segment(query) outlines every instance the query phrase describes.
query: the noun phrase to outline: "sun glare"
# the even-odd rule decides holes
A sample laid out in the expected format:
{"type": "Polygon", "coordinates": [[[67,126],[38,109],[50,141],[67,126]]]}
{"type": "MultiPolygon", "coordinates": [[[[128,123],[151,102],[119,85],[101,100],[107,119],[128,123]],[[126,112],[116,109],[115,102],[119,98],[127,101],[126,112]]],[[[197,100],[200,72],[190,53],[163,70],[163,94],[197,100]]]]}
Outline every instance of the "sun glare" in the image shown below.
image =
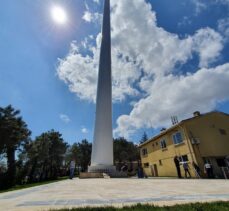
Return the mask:
{"type": "Polygon", "coordinates": [[[56,23],[61,24],[65,24],[67,21],[67,16],[66,11],[61,7],[59,6],[55,6],[51,8],[51,14],[52,18],[56,23]]]}

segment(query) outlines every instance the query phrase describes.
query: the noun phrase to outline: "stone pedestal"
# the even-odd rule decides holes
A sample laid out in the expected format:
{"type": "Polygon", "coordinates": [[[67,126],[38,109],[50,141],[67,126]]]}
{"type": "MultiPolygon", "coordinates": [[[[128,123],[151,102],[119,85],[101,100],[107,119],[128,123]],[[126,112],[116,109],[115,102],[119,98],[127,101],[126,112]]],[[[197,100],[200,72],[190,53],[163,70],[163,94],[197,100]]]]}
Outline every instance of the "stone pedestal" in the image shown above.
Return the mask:
{"type": "Polygon", "coordinates": [[[97,173],[95,172],[100,173],[112,173],[116,172],[116,167],[111,165],[96,165],[92,166],[89,166],[88,168],[88,172],[91,173],[97,173]]]}
{"type": "Polygon", "coordinates": [[[103,179],[112,178],[127,178],[128,176],[127,177],[127,172],[122,172],[114,171],[112,172],[107,173],[103,172],[90,172],[80,173],[80,174],[79,178],[82,179],[86,179],[99,178],[103,179]]]}
{"type": "Polygon", "coordinates": [[[100,178],[104,178],[103,173],[92,173],[86,172],[84,173],[80,173],[79,178],[81,179],[85,179],[100,178]]]}

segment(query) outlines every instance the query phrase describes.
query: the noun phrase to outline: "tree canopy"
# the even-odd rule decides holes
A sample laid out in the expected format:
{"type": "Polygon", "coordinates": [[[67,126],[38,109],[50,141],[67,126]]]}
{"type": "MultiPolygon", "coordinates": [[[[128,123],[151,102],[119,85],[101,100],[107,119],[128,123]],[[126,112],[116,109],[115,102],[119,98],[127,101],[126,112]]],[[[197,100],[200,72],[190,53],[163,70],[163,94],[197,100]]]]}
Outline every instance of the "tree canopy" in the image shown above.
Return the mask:
{"type": "MultiPolygon", "coordinates": [[[[34,139],[31,138],[31,133],[26,123],[20,115],[20,111],[10,105],[6,107],[0,107],[0,189],[12,187],[16,184],[22,184],[26,182],[36,182],[55,179],[60,176],[68,176],[69,164],[71,160],[75,160],[77,168],[80,171],[85,172],[90,164],[91,158],[92,144],[88,140],[84,139],[69,146],[58,131],[51,130],[43,133],[34,139]]],[[[139,160],[139,156],[138,147],[133,143],[128,141],[124,138],[114,139],[114,162],[121,164],[124,162],[130,162],[139,160]]]]}
{"type": "Polygon", "coordinates": [[[141,144],[147,141],[148,140],[148,136],[147,136],[146,132],[144,132],[142,137],[140,141],[140,145],[141,144]]]}
{"type": "Polygon", "coordinates": [[[89,141],[85,139],[80,142],[76,143],[75,143],[69,148],[68,152],[67,161],[70,162],[70,160],[74,159],[76,161],[76,165],[81,168],[81,171],[86,171],[90,163],[91,158],[92,144],[88,142],[89,141]]]}
{"type": "Polygon", "coordinates": [[[5,153],[7,158],[7,173],[2,181],[3,181],[4,185],[8,186],[12,186],[15,182],[16,170],[15,155],[15,151],[19,149],[26,144],[31,133],[29,129],[27,128],[27,124],[23,121],[22,117],[19,116],[20,112],[19,110],[16,110],[10,105],[4,108],[0,107],[0,153],[5,153]]]}
{"type": "Polygon", "coordinates": [[[35,141],[30,142],[27,146],[25,152],[27,156],[28,160],[27,165],[27,169],[30,169],[29,174],[30,180],[39,179],[39,181],[50,179],[56,179],[58,175],[61,172],[59,172],[64,160],[66,151],[68,146],[66,142],[65,143],[62,137],[62,136],[59,132],[52,130],[41,134],[40,136],[36,137],[35,141]]]}
{"type": "Polygon", "coordinates": [[[125,138],[121,137],[120,138],[114,139],[114,160],[120,162],[130,161],[135,161],[139,160],[139,152],[137,146],[132,142],[128,142],[125,138]]]}

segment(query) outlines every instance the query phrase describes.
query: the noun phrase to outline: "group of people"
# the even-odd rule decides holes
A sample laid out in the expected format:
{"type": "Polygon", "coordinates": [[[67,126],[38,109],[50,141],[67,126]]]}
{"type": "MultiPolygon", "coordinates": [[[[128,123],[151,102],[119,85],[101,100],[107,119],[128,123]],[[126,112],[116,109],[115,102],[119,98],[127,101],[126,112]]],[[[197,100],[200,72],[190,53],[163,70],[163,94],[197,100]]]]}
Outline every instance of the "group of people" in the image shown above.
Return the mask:
{"type": "MultiPolygon", "coordinates": [[[[174,157],[174,162],[176,167],[178,178],[182,178],[180,165],[181,166],[182,164],[184,171],[185,175],[185,178],[191,178],[190,168],[188,162],[186,161],[180,161],[179,157],[177,156],[174,157]]],[[[209,178],[214,178],[213,168],[212,167],[211,163],[207,160],[205,163],[204,168],[204,172],[207,176],[209,178]]],[[[75,160],[72,160],[70,163],[69,174],[69,178],[72,179],[73,179],[75,170],[75,164],[76,166],[75,160]]],[[[193,161],[192,164],[194,170],[197,178],[201,178],[201,171],[199,166],[193,161]]],[[[145,178],[143,168],[139,168],[137,174],[139,178],[145,178]]],[[[228,155],[225,159],[225,162],[228,166],[229,169],[229,157],[228,155]]],[[[124,165],[122,168],[122,171],[126,170],[127,166],[128,165],[124,165]]]]}
{"type": "MultiPolygon", "coordinates": [[[[176,157],[175,155],[174,160],[174,161],[176,168],[178,176],[178,178],[182,178],[180,166],[180,161],[177,155],[176,157]]],[[[190,178],[191,176],[191,175],[189,171],[189,167],[187,162],[183,162],[183,166],[185,173],[185,175],[186,179],[188,174],[190,178]]]]}
{"type": "MultiPolygon", "coordinates": [[[[174,162],[176,167],[178,178],[182,178],[180,166],[182,164],[185,174],[185,178],[191,178],[190,169],[190,168],[187,161],[183,161],[181,162],[178,157],[179,156],[175,156],[174,158],[174,162]]],[[[214,178],[213,170],[212,166],[209,161],[206,161],[204,167],[204,173],[206,173],[208,178],[214,178]]],[[[201,171],[199,166],[193,161],[192,164],[194,170],[197,178],[201,178],[201,171]]]]}

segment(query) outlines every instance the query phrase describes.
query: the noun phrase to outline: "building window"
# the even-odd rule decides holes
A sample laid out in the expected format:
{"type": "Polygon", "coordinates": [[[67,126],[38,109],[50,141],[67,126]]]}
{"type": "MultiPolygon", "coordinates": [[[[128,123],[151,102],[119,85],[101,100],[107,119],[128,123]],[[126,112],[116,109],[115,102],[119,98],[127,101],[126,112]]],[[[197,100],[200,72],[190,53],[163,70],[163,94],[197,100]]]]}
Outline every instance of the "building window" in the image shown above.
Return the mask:
{"type": "Polygon", "coordinates": [[[157,147],[158,143],[158,142],[155,143],[157,147]]]}
{"type": "Polygon", "coordinates": [[[149,163],[144,163],[144,168],[149,168],[149,163]]]}
{"type": "Polygon", "coordinates": [[[145,148],[143,149],[142,150],[142,155],[144,156],[148,154],[147,149],[145,148]]]}
{"type": "Polygon", "coordinates": [[[165,141],[164,139],[160,141],[161,150],[162,149],[163,149],[167,148],[166,139],[165,141]]]}
{"type": "Polygon", "coordinates": [[[159,165],[162,166],[162,160],[159,160],[159,165]]]}
{"type": "Polygon", "coordinates": [[[225,129],[219,129],[220,134],[223,135],[227,135],[227,133],[225,129]]]}
{"type": "Polygon", "coordinates": [[[173,141],[175,145],[178,144],[182,143],[183,141],[182,135],[181,132],[175,132],[177,133],[173,134],[173,141]]]}
{"type": "Polygon", "coordinates": [[[183,155],[179,157],[180,162],[188,162],[189,160],[188,161],[188,156],[187,155],[183,155]]]}

